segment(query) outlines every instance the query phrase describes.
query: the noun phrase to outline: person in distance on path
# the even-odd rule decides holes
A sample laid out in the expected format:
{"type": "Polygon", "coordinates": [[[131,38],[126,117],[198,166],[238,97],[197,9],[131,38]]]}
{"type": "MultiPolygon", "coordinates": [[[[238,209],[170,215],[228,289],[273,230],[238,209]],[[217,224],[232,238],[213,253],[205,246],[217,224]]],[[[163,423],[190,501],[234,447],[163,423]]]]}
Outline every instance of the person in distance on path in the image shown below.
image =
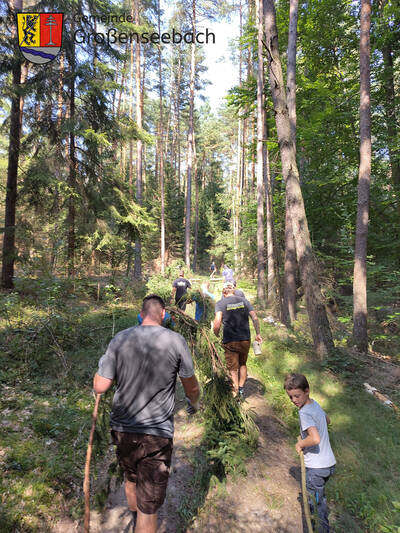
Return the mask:
{"type": "Polygon", "coordinates": [[[185,299],[181,300],[187,292],[187,289],[192,287],[190,281],[184,278],[184,272],[185,271],[181,270],[179,276],[173,283],[173,289],[172,291],[171,300],[175,299],[175,304],[184,312],[186,308],[186,303],[185,299]]]}
{"type": "Polygon", "coordinates": [[[125,476],[125,492],[130,510],[137,514],[135,533],[155,533],[157,528],[157,512],[163,503],[165,498],[171,461],[173,430],[173,412],[175,404],[175,387],[178,374],[180,378],[192,413],[197,410],[200,391],[198,382],[195,376],[192,358],[187,343],[181,335],[161,326],[165,313],[165,303],[159,296],[152,294],[143,299],[142,311],[143,321],[141,326],[132,327],[118,333],[111,341],[105,354],[101,357],[93,385],[95,393],[104,393],[109,389],[113,381],[117,383],[113,401],[110,422],[113,441],[117,448],[117,456],[125,476]]]}
{"type": "Polygon", "coordinates": [[[307,379],[303,374],[291,373],[285,377],[284,387],[290,399],[299,410],[299,418],[301,435],[296,445],[296,450],[299,454],[303,451],[306,470],[306,488],[311,497],[309,501],[311,513],[314,513],[314,501],[316,502],[319,521],[318,533],[329,533],[328,509],[325,494],[325,484],[335,471],[336,460],[331,447],[327,426],[330,422],[329,418],[317,402],[309,397],[310,390],[307,379]]]}
{"type": "Polygon", "coordinates": [[[234,275],[233,270],[226,265],[224,264],[222,268],[222,274],[224,278],[226,284],[228,282],[234,283],[234,275]]]}
{"type": "Polygon", "coordinates": [[[234,294],[235,289],[233,282],[224,283],[223,296],[216,304],[215,309],[215,316],[213,324],[213,328],[215,335],[219,335],[221,324],[223,324],[223,338],[222,342],[225,352],[225,356],[226,364],[232,379],[234,393],[238,395],[239,399],[243,397],[243,390],[247,375],[247,368],[246,364],[250,345],[250,338],[249,315],[251,318],[255,329],[257,342],[262,343],[259,322],[256,313],[248,300],[234,294]]]}
{"type": "Polygon", "coordinates": [[[210,266],[210,279],[213,278],[216,272],[216,265],[214,261],[213,260],[210,266]]]}

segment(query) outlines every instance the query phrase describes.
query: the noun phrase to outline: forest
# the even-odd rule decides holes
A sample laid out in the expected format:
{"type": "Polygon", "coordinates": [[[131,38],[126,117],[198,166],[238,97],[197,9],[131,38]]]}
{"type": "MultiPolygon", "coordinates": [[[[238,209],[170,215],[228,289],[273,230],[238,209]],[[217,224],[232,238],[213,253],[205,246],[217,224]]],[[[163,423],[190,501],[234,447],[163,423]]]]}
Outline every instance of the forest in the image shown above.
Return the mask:
{"type": "MultiPolygon", "coordinates": [[[[223,266],[227,264],[260,317],[263,340],[261,356],[249,358],[249,401],[231,408],[228,426],[219,406],[231,403],[219,342],[206,325],[193,321],[194,306],[189,305],[186,317],[177,317],[178,328],[191,344],[204,392],[204,409],[192,419],[177,423],[192,471],[188,498],[165,511],[159,532],[244,531],[228,513],[230,485],[252,479],[252,460],[268,465],[256,436],[280,440],[298,469],[294,450],[299,420],[281,388],[286,372],[298,371],[310,376],[311,392],[333,419],[330,435],[339,468],[327,488],[333,532],[399,533],[400,529],[400,202],[400,4],[395,0],[182,0],[167,2],[159,0],[56,0],[52,1],[8,0],[0,3],[0,221],[1,272],[0,305],[0,403],[3,415],[0,425],[0,532],[77,531],[83,522],[83,471],[93,405],[91,380],[108,342],[119,331],[136,324],[143,297],[152,291],[169,302],[173,283],[182,268],[192,283],[193,302],[202,283],[209,280],[213,294],[221,294],[223,266]],[[206,67],[209,50],[229,45],[230,55],[219,62],[220,72],[234,71],[236,81],[217,109],[210,103],[215,84],[206,67]],[[220,22],[230,23],[235,38],[221,44],[217,29],[220,22]],[[259,396],[276,431],[263,426],[256,401],[259,396]],[[40,13],[40,32],[56,41],[54,50],[37,40],[40,13]],[[186,423],[202,437],[185,440],[186,423]],[[220,511],[220,526],[205,520],[220,511]],[[216,262],[216,280],[209,279],[211,261],[216,262]],[[211,366],[201,358],[210,356],[211,366]]],[[[113,477],[107,423],[110,397],[102,401],[92,468],[91,506],[102,514],[113,477]]],[[[255,518],[251,531],[300,531],[293,521],[302,509],[286,507],[297,488],[278,489],[267,485],[248,493],[266,493],[263,505],[275,522],[268,526],[255,518]]],[[[93,523],[92,531],[107,531],[93,523]]]]}

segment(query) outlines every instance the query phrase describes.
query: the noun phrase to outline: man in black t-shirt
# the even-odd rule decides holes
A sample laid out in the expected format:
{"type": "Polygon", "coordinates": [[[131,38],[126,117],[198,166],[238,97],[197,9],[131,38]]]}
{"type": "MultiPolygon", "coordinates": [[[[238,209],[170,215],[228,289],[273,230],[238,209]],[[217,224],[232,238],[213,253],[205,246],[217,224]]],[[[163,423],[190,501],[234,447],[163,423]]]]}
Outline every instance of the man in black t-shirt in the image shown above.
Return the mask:
{"type": "Polygon", "coordinates": [[[213,326],[214,332],[218,337],[221,325],[223,323],[223,338],[222,342],[225,352],[225,356],[226,364],[231,376],[234,391],[241,399],[243,396],[243,390],[247,375],[247,368],[246,364],[250,345],[250,339],[249,316],[251,317],[256,333],[256,339],[260,344],[262,341],[259,323],[256,313],[248,300],[242,297],[235,295],[234,283],[228,282],[224,284],[222,299],[216,304],[215,311],[216,311],[213,326]]]}
{"type": "Polygon", "coordinates": [[[173,283],[173,289],[171,299],[175,298],[175,303],[183,312],[186,308],[186,302],[184,298],[182,301],[182,297],[187,293],[187,289],[192,287],[190,281],[184,278],[184,271],[182,270],[179,276],[173,283]]]}

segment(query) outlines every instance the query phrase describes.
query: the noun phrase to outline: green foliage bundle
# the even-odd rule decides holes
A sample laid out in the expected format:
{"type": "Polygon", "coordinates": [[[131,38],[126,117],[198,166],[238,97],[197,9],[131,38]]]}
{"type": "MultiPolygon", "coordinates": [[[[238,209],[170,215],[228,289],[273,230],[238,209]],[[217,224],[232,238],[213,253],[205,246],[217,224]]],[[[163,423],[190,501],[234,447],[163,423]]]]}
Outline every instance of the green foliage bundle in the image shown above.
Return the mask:
{"type": "Polygon", "coordinates": [[[243,408],[232,394],[231,381],[222,362],[222,347],[215,343],[216,339],[209,331],[207,327],[199,324],[183,312],[175,312],[174,317],[176,328],[186,339],[189,345],[193,347],[194,360],[199,379],[203,386],[204,423],[205,431],[202,443],[205,448],[210,468],[215,475],[222,480],[228,473],[233,475],[246,474],[245,459],[256,448],[258,429],[250,413],[243,408]]]}

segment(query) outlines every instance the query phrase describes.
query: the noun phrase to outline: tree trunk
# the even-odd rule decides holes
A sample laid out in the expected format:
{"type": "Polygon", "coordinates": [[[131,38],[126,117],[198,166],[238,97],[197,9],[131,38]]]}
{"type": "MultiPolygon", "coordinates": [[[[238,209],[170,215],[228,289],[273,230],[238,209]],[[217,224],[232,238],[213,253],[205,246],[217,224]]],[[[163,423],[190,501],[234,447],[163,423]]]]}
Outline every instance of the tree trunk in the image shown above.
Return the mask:
{"type": "MultiPolygon", "coordinates": [[[[14,264],[16,255],[15,240],[15,228],[17,193],[18,163],[19,163],[20,141],[22,127],[23,99],[20,93],[20,86],[23,81],[21,73],[21,64],[20,55],[16,45],[17,39],[15,26],[13,23],[12,32],[12,41],[15,45],[14,58],[14,62],[12,70],[13,84],[13,95],[11,99],[10,130],[8,156],[7,182],[5,212],[5,222],[3,244],[3,255],[1,284],[2,288],[9,289],[13,288],[14,264]]],[[[15,0],[10,2],[10,11],[16,19],[16,12],[22,11],[22,0],[15,0]]]]}
{"type": "MultiPolygon", "coordinates": [[[[269,151],[266,142],[264,148],[265,154],[265,162],[264,183],[265,201],[266,223],[267,245],[267,296],[269,303],[273,306],[276,313],[281,317],[281,308],[280,287],[278,275],[278,266],[276,244],[274,225],[274,217],[272,197],[269,151]]],[[[266,141],[268,137],[266,120],[264,120],[264,139],[266,141]]],[[[266,114],[264,110],[265,118],[266,114]]]]}
{"type": "Polygon", "coordinates": [[[289,36],[288,37],[287,66],[287,101],[290,124],[293,145],[296,150],[296,57],[297,35],[298,7],[298,0],[290,0],[289,36]]]}
{"type": "Polygon", "coordinates": [[[354,272],[353,291],[354,296],[353,319],[353,341],[359,351],[368,352],[367,311],[367,247],[370,185],[371,173],[371,121],[370,98],[370,36],[371,14],[371,0],[361,0],[360,27],[360,160],[358,190],[354,272]]]}
{"type": "MultiPolygon", "coordinates": [[[[134,40],[132,39],[130,46],[130,73],[129,96],[129,119],[133,122],[133,95],[134,73],[134,43],[133,45],[134,40]]],[[[131,138],[129,141],[129,189],[131,194],[133,194],[133,141],[131,138]]],[[[131,16],[133,20],[134,14],[134,4],[135,0],[131,0],[131,16]]],[[[136,98],[138,96],[136,90],[136,98]]],[[[140,47],[139,43],[136,45],[140,47]]]]}
{"type": "Polygon", "coordinates": [[[289,208],[288,194],[286,197],[285,224],[285,242],[284,265],[284,285],[283,306],[282,321],[287,327],[291,327],[296,318],[296,251],[289,208]]]}
{"type": "Polygon", "coordinates": [[[386,117],[388,138],[388,146],[391,172],[391,176],[396,195],[398,213],[400,214],[400,150],[398,146],[398,136],[395,97],[393,59],[393,52],[391,43],[387,43],[382,48],[384,71],[383,71],[385,95],[384,104],[386,117]]]}
{"type": "MultiPolygon", "coordinates": [[[[165,270],[165,207],[164,184],[164,157],[163,138],[164,134],[163,115],[162,81],[162,49],[160,44],[158,48],[159,70],[159,148],[158,152],[159,164],[159,173],[161,202],[160,225],[160,237],[161,267],[161,273],[164,274],[165,270]]],[[[160,8],[160,0],[158,0],[158,32],[161,36],[160,8]]]]}
{"type": "MultiPolygon", "coordinates": [[[[194,179],[195,183],[195,231],[194,235],[193,258],[193,266],[192,270],[195,272],[197,270],[198,248],[198,242],[199,220],[199,185],[198,180],[197,165],[195,165],[194,179]]],[[[203,155],[201,168],[204,169],[205,152],[203,152],[203,155]]]]}
{"type": "Polygon", "coordinates": [[[265,0],[265,14],[266,48],[269,66],[269,73],[271,90],[274,108],[278,139],[280,150],[283,176],[286,184],[289,208],[292,224],[297,256],[304,290],[311,331],[316,351],[321,357],[326,355],[334,349],[334,345],[325,307],[323,302],[314,259],[300,184],[293,143],[291,139],[290,124],[286,99],[286,94],[279,53],[275,8],[273,0],[265,0]]]}
{"type": "MultiPolygon", "coordinates": [[[[190,248],[191,198],[192,177],[194,158],[194,100],[195,78],[195,44],[191,43],[191,60],[190,83],[189,117],[188,140],[187,174],[186,208],[185,225],[185,263],[188,269],[190,266],[190,248]]],[[[196,7],[195,0],[192,0],[192,32],[195,36],[196,26],[196,7]]]]}
{"type": "MultiPolygon", "coordinates": [[[[140,67],[141,49],[139,40],[136,44],[136,121],[139,128],[142,128],[143,117],[142,96],[142,91],[144,91],[141,86],[141,72],[140,67]]],[[[136,180],[136,200],[139,205],[142,205],[142,176],[143,170],[142,166],[143,160],[143,143],[139,138],[137,141],[136,180]]],[[[141,281],[142,275],[142,264],[141,241],[140,235],[136,237],[135,244],[134,278],[141,281]]],[[[135,21],[136,25],[140,25],[139,12],[139,8],[140,0],[136,0],[135,5],[135,21]]]]}
{"type": "MultiPolygon", "coordinates": [[[[284,274],[284,290],[283,313],[283,321],[287,327],[290,327],[296,318],[296,254],[289,208],[288,198],[286,194],[285,233],[284,274]]],[[[296,154],[296,54],[297,32],[298,8],[298,0],[290,0],[290,11],[289,28],[287,68],[287,100],[292,142],[296,154]]]]}
{"type": "MultiPolygon", "coordinates": [[[[233,195],[233,233],[234,255],[234,267],[235,273],[238,269],[239,263],[239,257],[238,253],[239,249],[240,219],[241,187],[241,160],[242,152],[241,148],[242,130],[242,120],[240,116],[240,112],[239,110],[237,140],[237,175],[236,184],[233,195]]],[[[240,45],[239,50],[239,87],[242,87],[242,48],[240,45]]],[[[240,0],[239,9],[239,40],[242,36],[242,2],[240,0]]]]}
{"type": "Polygon", "coordinates": [[[263,198],[264,166],[264,123],[263,92],[264,84],[263,51],[262,45],[263,35],[263,17],[262,0],[257,0],[257,16],[258,38],[258,64],[257,87],[257,297],[258,303],[261,308],[265,308],[265,283],[264,260],[264,221],[263,198]]]}
{"type": "Polygon", "coordinates": [[[70,110],[69,114],[71,121],[71,130],[69,136],[69,177],[68,179],[69,191],[67,221],[67,271],[68,277],[73,277],[75,273],[75,249],[76,245],[75,230],[76,209],[75,204],[76,200],[75,196],[76,188],[76,184],[77,164],[75,150],[75,135],[74,133],[75,127],[75,47],[73,43],[71,54],[69,58],[70,68],[70,110]]]}

